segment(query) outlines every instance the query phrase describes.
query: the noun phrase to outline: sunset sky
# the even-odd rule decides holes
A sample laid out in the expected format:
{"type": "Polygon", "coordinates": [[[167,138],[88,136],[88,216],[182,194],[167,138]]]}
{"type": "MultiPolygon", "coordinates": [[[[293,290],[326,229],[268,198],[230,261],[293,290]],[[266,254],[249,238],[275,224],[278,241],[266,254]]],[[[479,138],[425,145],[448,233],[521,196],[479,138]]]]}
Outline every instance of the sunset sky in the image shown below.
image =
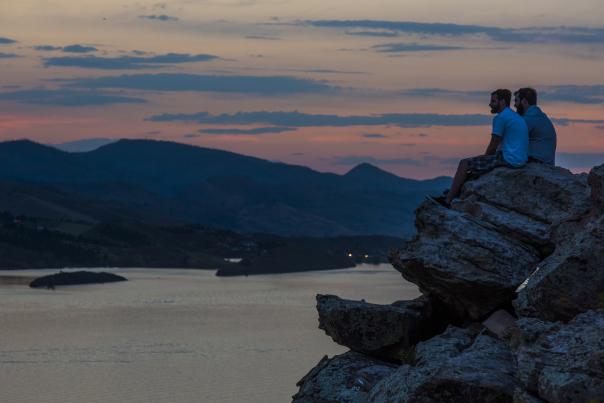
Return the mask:
{"type": "Polygon", "coordinates": [[[27,138],[49,144],[89,138],[139,138],[162,139],[227,150],[272,160],[309,166],[317,170],[344,173],[360,162],[369,162],[401,176],[419,178],[453,174],[458,158],[483,153],[490,136],[489,94],[493,89],[532,86],[539,90],[541,108],[553,119],[558,131],[558,164],[580,171],[604,162],[604,0],[547,0],[492,2],[473,0],[330,0],[175,0],[171,1],[65,0],[0,0],[0,140],[27,138]]]}

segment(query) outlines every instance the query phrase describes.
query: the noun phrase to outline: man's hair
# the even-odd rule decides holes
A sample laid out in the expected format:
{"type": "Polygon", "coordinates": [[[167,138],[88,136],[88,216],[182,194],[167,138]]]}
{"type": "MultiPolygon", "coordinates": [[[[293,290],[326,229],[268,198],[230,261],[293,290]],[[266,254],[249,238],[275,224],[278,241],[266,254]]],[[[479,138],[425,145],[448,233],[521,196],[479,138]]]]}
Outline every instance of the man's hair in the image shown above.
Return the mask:
{"type": "Polygon", "coordinates": [[[498,90],[492,92],[490,96],[495,96],[499,100],[504,100],[507,106],[509,107],[511,102],[511,98],[512,94],[510,90],[506,89],[496,89],[498,90]]]}
{"type": "Polygon", "coordinates": [[[537,92],[535,89],[528,87],[524,87],[526,88],[521,88],[513,94],[517,96],[520,100],[525,99],[529,105],[536,105],[537,103],[537,92]]]}

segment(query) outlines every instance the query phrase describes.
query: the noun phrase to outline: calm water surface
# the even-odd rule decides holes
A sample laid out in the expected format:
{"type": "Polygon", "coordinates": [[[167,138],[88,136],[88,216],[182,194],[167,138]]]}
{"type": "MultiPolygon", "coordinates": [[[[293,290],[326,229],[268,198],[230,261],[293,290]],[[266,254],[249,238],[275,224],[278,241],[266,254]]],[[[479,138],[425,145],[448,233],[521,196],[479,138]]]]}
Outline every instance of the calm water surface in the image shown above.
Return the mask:
{"type": "Polygon", "coordinates": [[[389,264],[333,271],[229,278],[214,277],[214,271],[139,269],[111,270],[127,277],[131,281],[113,284],[60,287],[54,290],[29,289],[26,284],[35,276],[48,273],[43,271],[0,271],[0,402],[267,402],[288,402],[297,389],[295,383],[326,354],[331,356],[346,351],[318,329],[314,298],[316,293],[332,293],[342,297],[384,303],[416,297],[419,293],[415,286],[405,281],[389,264]]]}

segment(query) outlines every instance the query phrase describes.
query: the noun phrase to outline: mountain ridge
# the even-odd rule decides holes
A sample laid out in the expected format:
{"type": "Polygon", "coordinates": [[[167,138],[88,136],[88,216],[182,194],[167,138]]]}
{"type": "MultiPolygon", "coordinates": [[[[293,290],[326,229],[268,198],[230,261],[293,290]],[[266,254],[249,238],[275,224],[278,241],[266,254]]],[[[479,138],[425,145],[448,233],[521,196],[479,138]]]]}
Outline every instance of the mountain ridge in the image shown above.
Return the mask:
{"type": "MultiPolygon", "coordinates": [[[[266,232],[285,235],[333,236],[338,235],[379,235],[406,236],[411,234],[413,209],[427,193],[440,192],[449,178],[437,178],[425,181],[402,178],[369,164],[360,164],[343,175],[315,171],[308,167],[269,161],[232,152],[165,141],[141,139],[123,139],[86,152],[67,152],[27,140],[20,140],[0,143],[0,182],[43,186],[57,190],[81,204],[80,210],[93,211],[103,210],[104,219],[113,214],[121,217],[131,214],[143,220],[185,223],[208,225],[243,232],[266,232]]],[[[24,211],[29,215],[38,216],[37,211],[24,211]]],[[[3,209],[14,210],[5,201],[3,209]]]]}

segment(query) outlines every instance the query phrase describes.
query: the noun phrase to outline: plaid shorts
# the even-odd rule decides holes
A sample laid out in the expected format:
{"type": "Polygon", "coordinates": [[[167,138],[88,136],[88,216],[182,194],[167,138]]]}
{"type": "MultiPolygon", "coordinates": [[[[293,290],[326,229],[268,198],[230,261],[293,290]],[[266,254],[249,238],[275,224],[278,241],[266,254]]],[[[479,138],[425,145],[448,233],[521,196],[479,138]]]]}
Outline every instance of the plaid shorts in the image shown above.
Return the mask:
{"type": "Polygon", "coordinates": [[[501,152],[499,152],[494,155],[483,155],[470,158],[466,159],[468,166],[468,174],[469,178],[475,179],[488,172],[498,167],[506,167],[513,168],[513,166],[507,163],[504,159],[501,152]]]}

